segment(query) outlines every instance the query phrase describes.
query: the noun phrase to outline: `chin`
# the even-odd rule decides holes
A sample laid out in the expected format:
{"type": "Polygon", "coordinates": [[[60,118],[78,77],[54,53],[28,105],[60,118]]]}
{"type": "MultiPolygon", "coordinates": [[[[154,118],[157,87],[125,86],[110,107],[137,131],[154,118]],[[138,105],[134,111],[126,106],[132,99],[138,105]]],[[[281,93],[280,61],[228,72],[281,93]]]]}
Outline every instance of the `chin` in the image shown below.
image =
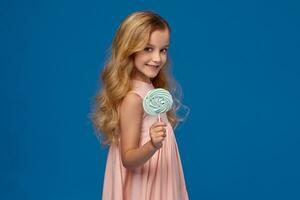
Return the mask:
{"type": "Polygon", "coordinates": [[[152,79],[156,77],[157,77],[158,73],[154,74],[152,74],[148,76],[148,77],[152,79]]]}

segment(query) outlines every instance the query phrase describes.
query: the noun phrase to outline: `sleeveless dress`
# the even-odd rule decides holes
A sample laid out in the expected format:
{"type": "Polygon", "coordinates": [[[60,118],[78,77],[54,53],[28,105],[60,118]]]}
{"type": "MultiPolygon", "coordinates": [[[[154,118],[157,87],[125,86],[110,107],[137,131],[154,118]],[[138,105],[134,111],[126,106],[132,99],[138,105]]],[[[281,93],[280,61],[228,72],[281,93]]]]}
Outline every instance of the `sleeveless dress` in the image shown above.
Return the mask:
{"type": "MultiPolygon", "coordinates": [[[[112,143],[109,148],[104,178],[102,198],[104,200],[188,200],[188,194],[186,188],[184,176],[179,153],[173,129],[167,118],[166,112],[160,115],[162,120],[167,124],[166,131],[167,135],[164,140],[161,148],[155,152],[153,156],[143,165],[137,168],[129,170],[123,167],[121,159],[121,149],[119,143],[112,143]]],[[[149,129],[153,123],[158,122],[158,117],[149,115],[144,112],[143,117],[140,140],[140,147],[150,140],[149,129]]],[[[132,80],[133,84],[133,88],[130,92],[136,93],[138,95],[143,99],[149,90],[154,89],[153,85],[142,81],[132,80]]]]}

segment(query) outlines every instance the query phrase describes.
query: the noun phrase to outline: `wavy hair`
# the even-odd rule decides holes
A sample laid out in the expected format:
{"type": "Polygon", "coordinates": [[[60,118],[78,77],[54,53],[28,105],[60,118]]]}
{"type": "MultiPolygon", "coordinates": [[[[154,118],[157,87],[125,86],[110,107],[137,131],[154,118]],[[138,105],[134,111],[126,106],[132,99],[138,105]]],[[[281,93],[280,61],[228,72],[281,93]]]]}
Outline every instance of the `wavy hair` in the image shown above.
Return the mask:
{"type": "MultiPolygon", "coordinates": [[[[118,108],[125,96],[132,88],[131,78],[134,68],[134,57],[136,53],[143,50],[146,46],[150,38],[151,33],[156,30],[167,30],[171,31],[169,24],[159,15],[151,11],[143,11],[139,12],[136,12],[126,17],[117,30],[112,43],[110,55],[105,65],[101,76],[102,84],[102,88],[96,95],[94,104],[94,108],[90,116],[97,134],[97,136],[103,136],[102,144],[109,144],[116,141],[118,136],[115,131],[119,126],[119,117],[118,108]]],[[[173,95],[174,101],[174,105],[171,110],[167,112],[168,119],[173,128],[176,128],[176,126],[180,120],[176,113],[180,106],[182,105],[175,94],[177,83],[171,76],[169,70],[169,60],[168,58],[165,64],[155,78],[151,79],[152,83],[155,88],[163,88],[169,90],[173,95]]]]}

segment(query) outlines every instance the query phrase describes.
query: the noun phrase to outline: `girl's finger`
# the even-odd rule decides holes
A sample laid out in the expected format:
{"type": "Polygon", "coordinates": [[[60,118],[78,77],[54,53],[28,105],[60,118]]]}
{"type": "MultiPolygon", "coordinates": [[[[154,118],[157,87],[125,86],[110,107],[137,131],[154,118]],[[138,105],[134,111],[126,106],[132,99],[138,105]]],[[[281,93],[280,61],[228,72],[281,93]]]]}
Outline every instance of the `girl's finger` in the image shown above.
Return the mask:
{"type": "Polygon", "coordinates": [[[160,127],[155,127],[153,130],[156,132],[159,132],[163,129],[160,127]]]}
{"type": "Polygon", "coordinates": [[[166,126],[167,125],[163,122],[156,122],[158,123],[154,123],[154,127],[162,126],[166,126]]]}
{"type": "Polygon", "coordinates": [[[161,142],[166,138],[164,137],[159,137],[158,140],[160,142],[161,142]]]}

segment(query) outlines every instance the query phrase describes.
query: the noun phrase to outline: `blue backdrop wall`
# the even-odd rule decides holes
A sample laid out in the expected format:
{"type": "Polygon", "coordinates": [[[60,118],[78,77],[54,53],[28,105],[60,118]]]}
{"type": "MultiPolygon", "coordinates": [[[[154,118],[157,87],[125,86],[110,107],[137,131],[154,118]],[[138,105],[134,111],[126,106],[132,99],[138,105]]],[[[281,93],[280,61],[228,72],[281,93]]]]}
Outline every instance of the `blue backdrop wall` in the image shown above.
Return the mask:
{"type": "Polygon", "coordinates": [[[19,1],[13,0],[0,2],[1,16],[1,65],[0,81],[1,93],[0,196],[1,200],[21,199],[26,200],[101,199],[107,148],[101,148],[93,132],[92,125],[88,117],[92,107],[91,103],[99,87],[99,76],[114,34],[120,22],[131,12],[141,10],[151,10],[159,13],[168,20],[172,28],[170,55],[173,65],[173,73],[184,90],[183,102],[191,108],[189,118],[176,130],[176,134],[181,156],[190,199],[218,200],[223,199],[239,200],[244,199],[300,199],[300,156],[300,111],[299,107],[300,95],[300,38],[300,4],[297,0],[276,1],[264,0],[242,1],[231,0],[227,1],[214,0],[210,1],[160,1],[156,0],[108,1],[72,1],[68,0],[36,1],[19,1]]]}

